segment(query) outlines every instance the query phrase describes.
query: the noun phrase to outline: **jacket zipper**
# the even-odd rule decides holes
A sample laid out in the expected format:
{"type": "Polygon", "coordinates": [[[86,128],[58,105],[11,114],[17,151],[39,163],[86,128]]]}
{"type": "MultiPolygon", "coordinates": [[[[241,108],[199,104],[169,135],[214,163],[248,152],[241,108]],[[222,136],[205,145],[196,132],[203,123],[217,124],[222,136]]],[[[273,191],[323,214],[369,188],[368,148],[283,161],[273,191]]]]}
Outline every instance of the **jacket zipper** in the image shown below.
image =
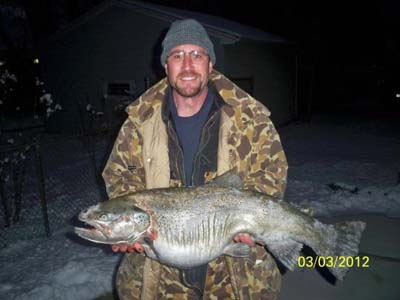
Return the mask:
{"type": "Polygon", "coordinates": [[[177,146],[179,153],[179,158],[178,157],[175,159],[176,169],[178,173],[178,177],[180,178],[182,184],[185,185],[186,185],[186,178],[184,170],[184,163],[183,156],[183,152],[178,139],[175,131],[172,127],[172,124],[169,120],[168,125],[168,126],[170,133],[170,135],[173,140],[174,144],[177,146]],[[178,159],[181,159],[182,160],[181,165],[182,168],[179,167],[179,164],[178,159]]]}
{"type": "Polygon", "coordinates": [[[206,146],[210,139],[210,135],[211,136],[208,131],[207,134],[207,140],[204,141],[205,135],[205,130],[208,130],[209,132],[210,127],[209,124],[214,120],[217,113],[216,111],[207,121],[203,127],[202,130],[198,152],[197,150],[195,157],[193,161],[193,168],[191,176],[192,178],[192,185],[194,181],[194,177],[197,172],[198,160],[200,154],[206,146]]]}

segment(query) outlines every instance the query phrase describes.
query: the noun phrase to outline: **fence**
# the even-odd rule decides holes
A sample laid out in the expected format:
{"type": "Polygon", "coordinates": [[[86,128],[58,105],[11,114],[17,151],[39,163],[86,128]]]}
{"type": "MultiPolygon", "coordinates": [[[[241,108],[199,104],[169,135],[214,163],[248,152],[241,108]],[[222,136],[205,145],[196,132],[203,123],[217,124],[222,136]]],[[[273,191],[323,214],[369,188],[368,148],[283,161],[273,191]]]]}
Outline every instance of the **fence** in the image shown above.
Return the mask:
{"type": "MultiPolygon", "coordinates": [[[[32,124],[39,128],[43,128],[43,123],[29,119],[27,127],[13,124],[14,120],[9,128],[18,128],[8,137],[0,125],[0,248],[5,246],[17,240],[48,236],[58,229],[76,221],[76,217],[82,209],[103,200],[107,197],[104,188],[101,173],[119,128],[126,116],[124,109],[126,105],[141,94],[143,90],[138,89],[119,98],[113,97],[115,103],[104,112],[94,109],[85,96],[78,97],[77,104],[80,116],[80,135],[55,135],[45,134],[40,130],[33,129],[32,124]],[[23,132],[22,127],[29,128],[28,132],[23,132]]],[[[144,77],[145,90],[151,85],[150,78],[144,77]]]]}
{"type": "Polygon", "coordinates": [[[115,136],[110,134],[92,135],[53,135],[38,133],[34,138],[30,138],[21,143],[8,140],[0,149],[0,195],[1,199],[0,222],[0,247],[4,247],[15,241],[36,238],[50,235],[58,229],[76,221],[76,217],[82,209],[105,199],[106,195],[101,177],[101,171],[110,151],[115,136]]]}

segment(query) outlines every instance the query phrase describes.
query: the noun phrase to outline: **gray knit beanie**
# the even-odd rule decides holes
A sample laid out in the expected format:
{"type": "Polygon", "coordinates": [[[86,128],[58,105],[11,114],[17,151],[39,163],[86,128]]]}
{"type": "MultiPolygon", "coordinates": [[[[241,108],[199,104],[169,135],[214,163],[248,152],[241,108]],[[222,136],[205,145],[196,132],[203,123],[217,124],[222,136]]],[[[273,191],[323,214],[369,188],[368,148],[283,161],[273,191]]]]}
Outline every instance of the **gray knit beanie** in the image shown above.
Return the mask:
{"type": "Polygon", "coordinates": [[[161,65],[164,66],[168,54],[170,50],[177,46],[185,44],[193,44],[201,47],[205,49],[209,56],[213,65],[215,65],[216,59],[213,44],[203,26],[197,21],[193,19],[186,19],[184,20],[179,20],[172,23],[162,43],[163,50],[161,56],[161,65]]]}

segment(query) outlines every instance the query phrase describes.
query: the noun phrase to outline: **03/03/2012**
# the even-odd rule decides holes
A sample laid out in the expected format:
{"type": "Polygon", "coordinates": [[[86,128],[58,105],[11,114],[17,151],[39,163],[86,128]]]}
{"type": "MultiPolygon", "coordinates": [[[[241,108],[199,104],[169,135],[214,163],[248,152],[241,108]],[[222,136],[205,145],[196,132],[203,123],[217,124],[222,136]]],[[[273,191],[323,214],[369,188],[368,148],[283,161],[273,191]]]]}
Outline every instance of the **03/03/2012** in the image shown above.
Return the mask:
{"type": "Polygon", "coordinates": [[[348,256],[299,256],[297,260],[298,267],[303,268],[309,268],[324,267],[333,268],[337,267],[342,268],[346,267],[369,268],[369,256],[354,256],[356,257],[348,256]]]}

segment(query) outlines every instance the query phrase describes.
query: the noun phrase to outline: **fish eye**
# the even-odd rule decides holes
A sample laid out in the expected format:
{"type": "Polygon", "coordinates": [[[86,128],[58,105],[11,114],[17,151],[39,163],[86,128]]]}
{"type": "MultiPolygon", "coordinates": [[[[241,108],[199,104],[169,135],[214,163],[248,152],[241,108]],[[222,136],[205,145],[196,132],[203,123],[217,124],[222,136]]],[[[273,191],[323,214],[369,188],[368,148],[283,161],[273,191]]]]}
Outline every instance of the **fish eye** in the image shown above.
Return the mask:
{"type": "Polygon", "coordinates": [[[108,219],[108,215],[103,213],[104,214],[99,215],[99,219],[103,221],[109,220],[108,219]]]}

